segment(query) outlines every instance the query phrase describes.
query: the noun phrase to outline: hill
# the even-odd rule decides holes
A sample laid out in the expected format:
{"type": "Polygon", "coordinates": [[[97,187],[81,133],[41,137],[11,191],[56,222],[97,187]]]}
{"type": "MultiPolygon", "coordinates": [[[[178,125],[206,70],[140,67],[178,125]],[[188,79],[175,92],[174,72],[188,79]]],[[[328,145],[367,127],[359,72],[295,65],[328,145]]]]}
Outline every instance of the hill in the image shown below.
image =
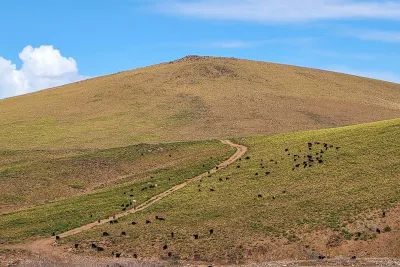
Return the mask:
{"type": "Polygon", "coordinates": [[[229,58],[222,58],[189,56],[179,60],[97,78],[0,101],[0,149],[11,149],[107,148],[130,145],[145,142],[166,142],[184,140],[236,137],[258,134],[277,133],[326,128],[375,121],[400,117],[400,85],[386,82],[331,72],[284,65],[229,58]]]}
{"type": "Polygon", "coordinates": [[[171,265],[174,261],[181,260],[203,264],[231,264],[292,259],[317,259],[321,256],[328,257],[400,257],[399,187],[400,159],[400,146],[398,139],[400,132],[400,119],[390,121],[325,130],[266,136],[258,136],[235,140],[248,147],[248,152],[241,160],[221,171],[193,183],[143,210],[120,219],[119,224],[105,224],[61,240],[67,250],[77,243],[81,246],[72,253],[81,256],[112,257],[111,252],[119,252],[123,258],[154,259],[168,260],[171,265]],[[99,243],[106,249],[100,253],[90,246],[99,243]],[[155,220],[158,215],[166,220],[155,220]],[[108,236],[101,235],[106,231],[108,236]],[[153,223],[147,224],[146,219],[153,223]]]}
{"type": "MultiPolygon", "coordinates": [[[[5,245],[0,247],[7,256],[18,252],[11,249],[27,249],[36,253],[47,251],[50,258],[67,260],[67,266],[79,266],[83,258],[97,262],[114,262],[117,253],[127,262],[152,259],[166,261],[169,266],[180,261],[198,264],[234,264],[286,259],[317,259],[321,257],[399,257],[400,201],[398,172],[400,174],[400,144],[397,139],[400,134],[400,119],[331,129],[239,138],[232,141],[248,148],[237,161],[220,170],[214,167],[212,172],[187,182],[189,177],[193,177],[216,165],[233,152],[215,141],[158,145],[168,151],[158,151],[145,155],[145,161],[155,158],[170,165],[169,152],[174,157],[183,158],[178,165],[172,163],[172,168],[154,170],[155,178],[135,179],[112,185],[88,193],[23,210],[0,215],[0,239],[5,245]],[[133,194],[139,205],[136,210],[130,204],[126,192],[133,194]],[[54,237],[42,239],[38,237],[49,237],[53,231],[62,237],[53,248],[54,237]],[[69,234],[63,232],[84,225],[84,232],[74,231],[69,234]],[[147,190],[141,190],[151,182],[160,186],[147,190]],[[126,216],[114,219],[111,215],[119,212],[126,216]],[[7,243],[21,242],[27,242],[8,247],[7,243]],[[121,204],[129,206],[128,211],[122,211],[121,204]],[[170,192],[173,184],[178,185],[178,190],[170,192]],[[191,156],[197,151],[202,151],[198,158],[191,156]],[[97,218],[101,218],[102,224],[96,222],[97,218]],[[164,192],[169,194],[161,198],[164,192]],[[153,198],[159,202],[150,202],[153,198]],[[180,186],[183,181],[186,187],[180,186]],[[146,205],[144,210],[140,205],[146,205]]],[[[141,147],[130,147],[87,153],[80,156],[89,160],[96,156],[108,161],[117,155],[123,164],[129,150],[135,153],[127,160],[136,158],[141,147]]]]}

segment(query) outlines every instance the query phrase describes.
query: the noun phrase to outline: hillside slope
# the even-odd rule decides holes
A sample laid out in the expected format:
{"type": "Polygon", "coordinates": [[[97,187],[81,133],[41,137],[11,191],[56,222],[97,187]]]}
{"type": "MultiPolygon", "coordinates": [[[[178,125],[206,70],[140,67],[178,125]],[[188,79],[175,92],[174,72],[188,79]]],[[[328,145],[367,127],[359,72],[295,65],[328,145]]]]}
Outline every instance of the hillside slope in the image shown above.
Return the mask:
{"type": "Polygon", "coordinates": [[[369,257],[400,257],[400,196],[399,191],[400,155],[400,119],[333,129],[241,138],[236,140],[249,148],[247,154],[234,164],[182,189],[142,211],[121,218],[119,224],[105,224],[60,241],[66,243],[65,252],[73,246],[74,242],[81,246],[73,252],[81,256],[112,257],[111,252],[119,252],[123,258],[152,259],[168,260],[171,266],[174,260],[193,261],[198,265],[212,264],[233,264],[292,259],[316,259],[320,256],[347,258],[354,256],[358,258],[369,257]],[[99,252],[90,247],[92,243],[103,244],[105,252],[99,252]],[[107,232],[110,236],[102,237],[101,232],[107,232]],[[155,220],[158,215],[166,220],[155,220]]]}
{"type": "Polygon", "coordinates": [[[182,140],[234,137],[258,134],[273,133],[326,128],[400,117],[400,85],[386,82],[330,72],[298,67],[229,58],[199,57],[190,56],[176,61],[92,79],[85,81],[0,101],[0,148],[7,149],[46,148],[75,148],[112,147],[152,141],[159,142],[182,140]]]}

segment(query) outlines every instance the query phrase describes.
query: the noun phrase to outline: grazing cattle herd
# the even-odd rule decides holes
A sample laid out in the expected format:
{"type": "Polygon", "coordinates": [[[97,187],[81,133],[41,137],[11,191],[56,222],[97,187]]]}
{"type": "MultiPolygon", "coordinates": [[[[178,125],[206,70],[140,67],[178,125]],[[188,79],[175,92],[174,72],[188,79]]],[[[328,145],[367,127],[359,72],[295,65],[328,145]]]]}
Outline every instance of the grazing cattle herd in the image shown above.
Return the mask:
{"type": "MultiPolygon", "coordinates": [[[[296,152],[288,148],[284,148],[285,156],[293,158],[291,159],[292,165],[291,170],[295,171],[301,167],[306,168],[310,168],[325,163],[325,154],[332,150],[337,151],[341,148],[327,143],[315,142],[308,142],[305,150],[308,153],[301,153],[301,149],[296,152]]],[[[271,175],[272,171],[267,169],[270,165],[274,166],[279,164],[277,160],[273,159],[265,160],[261,158],[259,166],[263,172],[267,176],[271,175]]],[[[135,209],[137,207],[132,204],[136,202],[133,198],[135,197],[134,189],[131,187],[129,195],[131,199],[128,203],[124,203],[120,204],[122,211],[126,211],[129,208],[135,209]]],[[[105,251],[104,244],[92,243],[91,245],[92,249],[96,249],[98,251],[105,251]]],[[[148,183],[148,184],[140,189],[142,191],[156,188],[157,184],[148,183]]],[[[113,224],[119,223],[114,214],[108,223],[113,224]]],[[[167,220],[166,218],[156,215],[154,220],[162,222],[167,220]]],[[[218,177],[218,182],[229,181],[231,177],[227,176],[224,180],[222,177],[218,177]]],[[[161,247],[162,250],[168,250],[168,243],[163,243],[161,247]]],[[[120,252],[111,252],[117,258],[121,257],[122,253],[120,252]]],[[[202,182],[204,182],[200,178],[198,186],[198,191],[201,192],[202,182]]],[[[201,236],[196,232],[193,236],[194,240],[198,240],[201,236]]],[[[111,236],[108,232],[103,232],[102,236],[106,238],[111,236]]],[[[209,235],[213,235],[215,232],[214,227],[209,230],[209,235]]],[[[176,233],[170,231],[170,238],[174,239],[176,233]]],[[[319,254],[318,259],[322,260],[326,258],[325,256],[319,254]]],[[[146,224],[151,224],[151,220],[147,219],[143,222],[146,224]]],[[[260,176],[260,172],[258,171],[252,174],[258,177],[260,176]]],[[[128,232],[122,231],[120,236],[126,236],[128,232]]],[[[259,199],[263,199],[263,195],[258,193],[257,198],[259,199]]],[[[74,243],[74,248],[79,249],[79,243],[74,243]]],[[[132,253],[133,258],[138,258],[138,253],[132,253]]],[[[246,156],[244,159],[248,161],[252,160],[250,156],[246,156]]],[[[168,257],[172,257],[173,255],[171,251],[167,252],[168,257]]],[[[130,223],[134,226],[138,224],[135,220],[130,223]]],[[[215,192],[215,188],[210,188],[209,192],[215,192]]],[[[241,168],[241,163],[239,163],[235,168],[241,168]]],[[[380,229],[376,229],[377,234],[381,232],[380,229]]],[[[208,173],[208,177],[212,177],[210,171],[208,173]]],[[[60,240],[60,237],[56,235],[56,240],[60,240]]],[[[271,199],[277,199],[274,194],[271,199]]],[[[280,162],[283,162],[284,158],[283,156],[280,162]]],[[[242,163],[242,157],[238,160],[242,163]]],[[[350,259],[356,259],[355,255],[350,259]]],[[[102,222],[99,218],[98,223],[102,222]]],[[[207,165],[203,164],[203,168],[207,165]]],[[[382,216],[386,216],[384,212],[382,216]]],[[[89,217],[93,217],[91,213],[89,217]]],[[[128,193],[124,192],[125,196],[128,193]]]]}

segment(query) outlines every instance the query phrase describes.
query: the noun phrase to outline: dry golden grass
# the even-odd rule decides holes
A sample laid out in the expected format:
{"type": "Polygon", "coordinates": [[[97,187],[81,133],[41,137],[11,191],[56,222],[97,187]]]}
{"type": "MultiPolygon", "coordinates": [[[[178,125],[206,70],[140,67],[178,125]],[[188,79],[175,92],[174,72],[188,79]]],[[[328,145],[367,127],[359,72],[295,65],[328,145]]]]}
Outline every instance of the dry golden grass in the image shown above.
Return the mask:
{"type": "Polygon", "coordinates": [[[20,149],[35,148],[92,148],[124,146],[142,142],[157,141],[168,141],[234,137],[258,134],[288,132],[299,130],[318,129],[400,117],[400,85],[391,83],[324,71],[262,62],[224,58],[200,57],[191,57],[180,60],[93,79],[31,94],[0,101],[0,148],[20,149]]]}

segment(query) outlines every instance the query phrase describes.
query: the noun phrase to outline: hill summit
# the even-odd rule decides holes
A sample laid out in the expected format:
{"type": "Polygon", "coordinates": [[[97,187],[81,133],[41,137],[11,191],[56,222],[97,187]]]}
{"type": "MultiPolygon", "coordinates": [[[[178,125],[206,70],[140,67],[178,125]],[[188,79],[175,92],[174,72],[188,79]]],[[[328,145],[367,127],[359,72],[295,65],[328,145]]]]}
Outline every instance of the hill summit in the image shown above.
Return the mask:
{"type": "Polygon", "coordinates": [[[108,147],[128,145],[143,142],[160,142],[199,139],[220,138],[319,129],[396,118],[400,117],[400,85],[387,82],[320,70],[270,63],[231,58],[222,58],[191,55],[174,61],[88,80],[0,101],[0,148],[6,149],[108,147]]]}

